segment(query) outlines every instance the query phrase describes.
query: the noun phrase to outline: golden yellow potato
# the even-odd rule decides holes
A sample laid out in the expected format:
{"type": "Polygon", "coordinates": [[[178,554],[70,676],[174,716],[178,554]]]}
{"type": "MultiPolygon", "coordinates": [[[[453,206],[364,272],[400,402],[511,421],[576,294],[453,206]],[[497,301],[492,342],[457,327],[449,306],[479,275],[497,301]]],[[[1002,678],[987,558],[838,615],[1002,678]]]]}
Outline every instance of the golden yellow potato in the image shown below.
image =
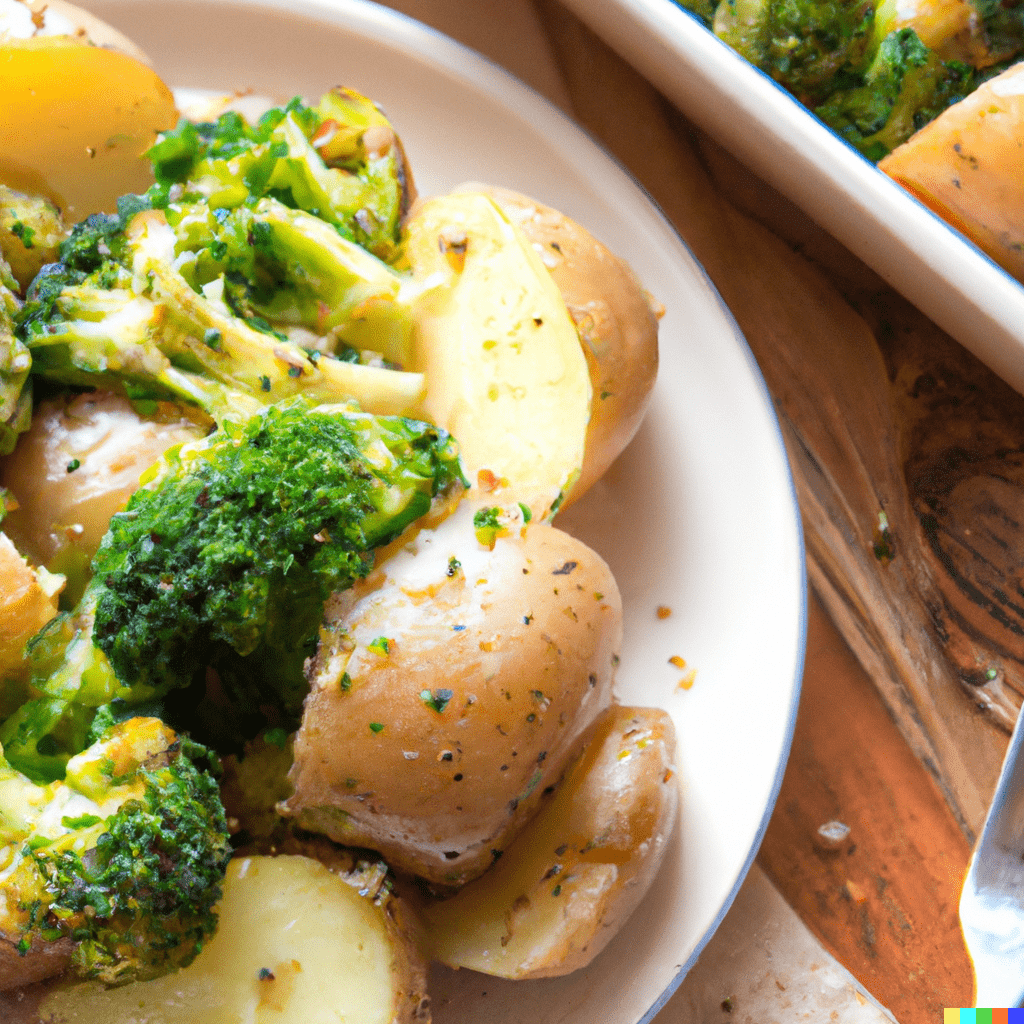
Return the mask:
{"type": "Polygon", "coordinates": [[[25,560],[7,535],[0,532],[0,649],[0,679],[20,666],[22,662],[24,645],[57,613],[58,597],[64,580],[51,575],[44,570],[38,571],[25,560]]]}
{"type": "Polygon", "coordinates": [[[38,1018],[46,1024],[245,1024],[274,1021],[278,1024],[336,1024],[339,1020],[362,1024],[406,1024],[429,1019],[423,963],[404,935],[391,898],[382,887],[383,873],[372,868],[343,877],[306,856],[236,858],[229,863],[216,935],[188,967],[155,980],[109,989],[93,982],[58,989],[42,1001],[38,1018]]]}
{"type": "Polygon", "coordinates": [[[968,238],[1017,279],[1024,281],[1024,170],[1024,63],[1017,64],[980,86],[977,90],[945,111],[878,163],[881,169],[968,238]]]}
{"type": "Polygon", "coordinates": [[[512,526],[505,535],[475,537],[467,502],[436,530],[423,530],[411,544],[384,562],[364,584],[335,598],[329,607],[300,728],[295,738],[294,795],[282,806],[301,825],[344,844],[376,849],[395,867],[443,884],[460,884],[484,871],[530,817],[547,787],[558,781],[586,729],[610,702],[613,670],[621,637],[621,604],[616,584],[606,564],[584,544],[548,525],[512,526]]]}
{"type": "Polygon", "coordinates": [[[556,210],[509,190],[488,187],[486,191],[533,244],[560,292],[578,332],[589,369],[593,394],[582,473],[567,497],[567,504],[579,498],[609,467],[636,433],[647,407],[658,368],[658,317],[660,313],[628,264],[617,257],[584,228],[556,210]]]}
{"type": "Polygon", "coordinates": [[[671,718],[662,710],[612,706],[599,718],[585,748],[555,792],[488,873],[444,901],[425,905],[421,910],[426,926],[426,943],[431,957],[454,968],[464,967],[514,980],[564,975],[588,964],[604,947],[643,898],[659,866],[677,815],[679,788],[673,765],[675,737],[671,718]]]}
{"type": "Polygon", "coordinates": [[[95,552],[114,512],[120,510],[138,487],[140,475],[171,446],[204,436],[208,428],[169,403],[161,403],[152,416],[141,417],[126,398],[109,393],[97,392],[43,402],[35,409],[32,425],[0,468],[0,480],[15,496],[20,506],[5,519],[5,526],[18,547],[39,564],[78,580],[95,552]]]}
{"type": "Polygon", "coordinates": [[[457,440],[468,478],[485,489],[504,483],[515,500],[528,504],[538,518],[547,518],[574,486],[582,468],[591,401],[590,375],[573,324],[556,286],[527,238],[486,194],[465,192],[417,202],[405,224],[405,251],[415,279],[434,284],[421,298],[414,311],[412,369],[425,373],[427,388],[422,410],[426,418],[448,430],[457,440]]]}
{"type": "Polygon", "coordinates": [[[150,166],[142,156],[159,132],[174,127],[178,117],[171,92],[150,68],[124,53],[87,44],[72,36],[40,36],[26,39],[6,38],[0,46],[0,73],[4,94],[0,110],[0,138],[5,140],[0,156],[0,181],[18,191],[51,199],[71,222],[98,211],[114,212],[117,198],[127,192],[143,192],[152,182],[150,166]]]}

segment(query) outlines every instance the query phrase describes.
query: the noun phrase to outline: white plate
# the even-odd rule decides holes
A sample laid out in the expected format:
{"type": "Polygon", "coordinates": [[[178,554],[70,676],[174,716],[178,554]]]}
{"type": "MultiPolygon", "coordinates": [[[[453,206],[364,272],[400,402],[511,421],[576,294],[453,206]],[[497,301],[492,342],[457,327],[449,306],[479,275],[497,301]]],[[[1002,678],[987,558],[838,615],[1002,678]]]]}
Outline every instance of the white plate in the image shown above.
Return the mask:
{"type": "Polygon", "coordinates": [[[519,189],[569,213],[632,262],[645,284],[668,309],[662,325],[662,369],[651,411],[631,448],[593,492],[559,521],[605,555],[619,579],[626,607],[626,636],[617,686],[622,702],[667,707],[678,728],[684,807],[679,832],[650,896],[593,966],[562,980],[508,984],[469,972],[432,972],[435,1021],[629,1024],[649,1017],[677,984],[726,911],[756,851],[781,780],[795,716],[804,645],[805,586],[799,517],[779,429],[763,381],[733,319],[684,245],[632,180],[581,131],[540,97],[482,58],[409,19],[359,0],[263,0],[243,5],[220,0],[87,0],[86,6],[128,34],[152,56],[158,71],[174,86],[313,96],[342,81],[381,102],[403,138],[421,193],[439,192],[470,178],[519,189]],[[667,662],[676,654],[697,670],[691,691],[676,688],[682,673],[667,662]],[[655,614],[662,604],[673,611],[665,620],[655,614]]]}
{"type": "Polygon", "coordinates": [[[940,326],[1024,394],[1024,288],[970,243],[834,134],[770,78],[754,68],[670,0],[565,0],[566,4],[673,101],[692,120],[817,221],[940,326]]]}

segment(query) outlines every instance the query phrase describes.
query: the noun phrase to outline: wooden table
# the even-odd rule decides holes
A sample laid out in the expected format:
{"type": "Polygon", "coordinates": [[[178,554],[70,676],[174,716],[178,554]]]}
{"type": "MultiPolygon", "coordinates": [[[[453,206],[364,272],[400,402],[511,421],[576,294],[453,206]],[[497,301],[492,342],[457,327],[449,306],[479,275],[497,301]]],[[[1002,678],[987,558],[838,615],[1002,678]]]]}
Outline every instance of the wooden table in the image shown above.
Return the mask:
{"type": "MultiPolygon", "coordinates": [[[[945,1008],[971,1005],[972,971],[959,931],[957,905],[963,876],[1021,697],[1022,642],[1019,520],[1007,511],[1024,507],[1018,453],[1024,449],[1024,402],[890,290],[853,256],[717,147],[555,0],[508,5],[482,0],[450,10],[431,0],[393,0],[390,5],[434,24],[508,67],[559,103],[625,164],[665,211],[706,268],[740,322],[772,390],[790,448],[807,538],[812,589],[805,677],[791,759],[757,864],[820,942],[901,1024],[935,1024],[945,1008]],[[828,841],[819,830],[831,821],[849,828],[846,840],[828,841]],[[1004,554],[991,558],[981,541],[971,544],[972,526],[1004,554]],[[877,509],[886,509],[893,532],[881,534],[877,509]],[[517,23],[509,46],[509,17],[517,23]],[[767,259],[772,275],[757,270],[767,259]]],[[[724,990],[699,1010],[679,999],[671,1001],[656,1021],[767,1019],[740,1011],[724,990]]],[[[830,1019],[794,1011],[791,1020],[830,1019]]]]}

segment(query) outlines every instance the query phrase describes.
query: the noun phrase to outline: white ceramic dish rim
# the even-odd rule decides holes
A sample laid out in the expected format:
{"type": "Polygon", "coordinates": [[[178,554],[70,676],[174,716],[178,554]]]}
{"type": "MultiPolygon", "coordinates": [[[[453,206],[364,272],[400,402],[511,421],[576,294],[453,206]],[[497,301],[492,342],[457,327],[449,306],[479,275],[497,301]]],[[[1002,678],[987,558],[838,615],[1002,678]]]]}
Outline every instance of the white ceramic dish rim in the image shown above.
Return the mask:
{"type": "MultiPolygon", "coordinates": [[[[436,31],[394,11],[363,0],[302,0],[290,3],[280,0],[201,0],[223,8],[284,13],[289,16],[326,21],[382,39],[416,59],[494,98],[551,140],[557,138],[564,147],[575,146],[590,159],[603,163],[602,172],[618,179],[617,186],[629,194],[631,203],[644,202],[652,211],[668,241],[677,251],[668,258],[688,260],[703,280],[707,292],[737,346],[773,435],[769,440],[776,453],[790,509],[784,543],[793,547],[798,564],[791,566],[796,585],[796,620],[793,624],[791,677],[780,694],[786,701],[777,759],[763,811],[751,831],[749,843],[719,908],[669,982],[639,1020],[649,1022],[677,988],[730,907],[756,855],[779,790],[795,726],[806,641],[806,614],[807,598],[801,525],[781,432],[766,385],[735,319],[679,235],[633,178],[588,135],[549,102],[490,61],[436,31]]],[[[118,26],[117,11],[153,5],[145,0],[86,0],[83,5],[118,26]]],[[[159,70],[159,48],[149,47],[159,70]]],[[[415,170],[417,154],[409,153],[415,170]]]]}
{"type": "Polygon", "coordinates": [[[882,172],[813,115],[765,73],[752,66],[672,0],[565,0],[566,4],[668,96],[691,119],[794,202],[939,325],[1018,390],[1024,393],[1024,288],[968,240],[882,172]]]}

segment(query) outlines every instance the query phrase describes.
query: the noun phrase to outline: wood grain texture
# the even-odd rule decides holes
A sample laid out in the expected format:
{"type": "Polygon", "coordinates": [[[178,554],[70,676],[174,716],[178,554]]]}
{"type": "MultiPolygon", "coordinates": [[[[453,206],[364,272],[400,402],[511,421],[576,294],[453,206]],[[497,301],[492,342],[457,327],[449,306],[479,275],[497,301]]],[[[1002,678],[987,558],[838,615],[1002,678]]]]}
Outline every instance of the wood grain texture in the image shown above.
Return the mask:
{"type": "Polygon", "coordinates": [[[970,1005],[973,973],[959,931],[956,907],[971,848],[937,788],[902,739],[878,692],[838,633],[820,604],[814,600],[809,615],[808,659],[792,752],[778,802],[757,861],[793,907],[823,943],[902,1024],[929,1024],[942,1019],[942,1008],[970,1005]],[[836,821],[849,829],[847,838],[830,842],[818,830],[836,821]]]}
{"type": "Polygon", "coordinates": [[[695,252],[738,320],[766,378],[783,428],[803,516],[811,579],[850,646],[873,680],[919,761],[931,774],[968,839],[983,820],[1024,686],[1024,533],[1024,401],[782,199],[699,135],[656,91],[553,0],[537,0],[567,80],[577,118],[601,139],[651,193],[695,252]]]}

